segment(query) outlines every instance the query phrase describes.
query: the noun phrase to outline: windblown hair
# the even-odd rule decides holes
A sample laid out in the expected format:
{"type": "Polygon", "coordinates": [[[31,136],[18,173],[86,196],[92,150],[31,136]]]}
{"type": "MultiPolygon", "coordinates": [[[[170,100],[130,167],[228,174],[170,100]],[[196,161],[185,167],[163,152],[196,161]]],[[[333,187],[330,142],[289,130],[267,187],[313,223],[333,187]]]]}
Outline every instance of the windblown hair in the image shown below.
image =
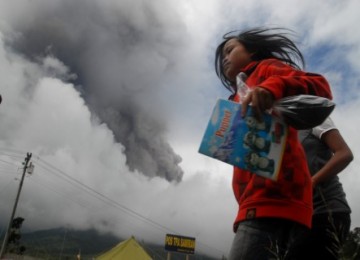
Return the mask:
{"type": "Polygon", "coordinates": [[[253,61],[258,61],[271,58],[276,58],[291,66],[299,70],[305,66],[305,61],[303,55],[293,41],[288,37],[290,30],[282,28],[256,28],[244,31],[236,35],[236,31],[229,32],[223,36],[224,41],[217,47],[215,55],[215,70],[223,85],[232,92],[235,90],[232,87],[235,83],[226,78],[223,68],[223,49],[227,41],[231,39],[237,39],[250,53],[254,53],[252,57],[253,61]]]}

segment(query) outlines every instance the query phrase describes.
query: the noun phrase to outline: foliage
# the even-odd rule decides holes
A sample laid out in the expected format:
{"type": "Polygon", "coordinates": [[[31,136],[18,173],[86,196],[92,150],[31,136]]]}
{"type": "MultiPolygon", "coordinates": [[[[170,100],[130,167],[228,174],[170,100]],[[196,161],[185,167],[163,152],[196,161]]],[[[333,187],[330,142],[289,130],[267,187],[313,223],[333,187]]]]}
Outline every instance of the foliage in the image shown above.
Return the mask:
{"type": "MultiPolygon", "coordinates": [[[[81,253],[81,260],[91,260],[96,256],[108,250],[127,238],[119,238],[109,234],[100,234],[94,230],[79,231],[61,228],[55,229],[23,233],[20,242],[26,246],[25,255],[33,257],[37,259],[58,260],[75,259],[77,254],[81,253]]],[[[153,259],[167,259],[167,253],[164,249],[164,245],[155,245],[147,243],[143,241],[138,241],[153,259]]],[[[188,256],[190,260],[214,260],[216,259],[204,255],[196,254],[188,256]]],[[[185,258],[184,254],[172,253],[171,258],[173,260],[182,260],[185,258]]]]}
{"type": "MultiPolygon", "coordinates": [[[[123,238],[119,238],[109,234],[100,234],[94,230],[80,231],[65,229],[54,229],[50,230],[40,231],[22,234],[21,242],[26,248],[25,254],[40,259],[56,260],[61,259],[73,259],[81,251],[81,260],[91,259],[95,256],[111,248],[121,241],[126,240],[123,238]]],[[[360,260],[360,227],[357,227],[350,231],[349,235],[342,249],[341,260],[360,260]]],[[[166,259],[166,253],[163,246],[148,244],[142,241],[139,241],[146,251],[155,259],[166,259]]],[[[189,259],[194,260],[200,259],[205,260],[214,260],[214,258],[197,254],[189,256],[189,259]]],[[[171,257],[172,260],[184,259],[184,255],[174,253],[171,257]]],[[[224,255],[222,259],[227,259],[224,255]]]]}
{"type": "Polygon", "coordinates": [[[350,232],[348,237],[342,249],[343,255],[343,259],[346,260],[360,260],[360,227],[356,227],[351,231],[350,232]]]}

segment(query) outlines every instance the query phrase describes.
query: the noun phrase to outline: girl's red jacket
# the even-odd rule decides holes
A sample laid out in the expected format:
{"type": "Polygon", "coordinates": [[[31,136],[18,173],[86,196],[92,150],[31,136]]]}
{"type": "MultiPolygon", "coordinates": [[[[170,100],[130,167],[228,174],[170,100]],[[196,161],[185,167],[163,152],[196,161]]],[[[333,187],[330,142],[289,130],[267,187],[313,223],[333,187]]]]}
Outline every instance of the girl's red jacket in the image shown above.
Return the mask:
{"type": "MultiPolygon", "coordinates": [[[[233,178],[232,184],[234,193],[239,206],[238,213],[234,225],[234,231],[236,231],[239,223],[244,220],[265,217],[286,219],[311,227],[312,211],[312,186],[310,174],[307,166],[306,159],[303,149],[298,140],[297,130],[289,127],[285,150],[281,166],[278,180],[274,181],[262,177],[236,167],[234,167],[233,178]]],[[[287,96],[303,94],[308,94],[320,96],[332,99],[330,88],[328,83],[323,76],[298,70],[276,59],[268,59],[258,62],[252,62],[242,70],[248,77],[246,81],[247,85],[251,88],[258,86],[269,90],[273,95],[277,99],[287,96]]],[[[240,98],[237,94],[230,98],[239,103],[240,98]]]]}

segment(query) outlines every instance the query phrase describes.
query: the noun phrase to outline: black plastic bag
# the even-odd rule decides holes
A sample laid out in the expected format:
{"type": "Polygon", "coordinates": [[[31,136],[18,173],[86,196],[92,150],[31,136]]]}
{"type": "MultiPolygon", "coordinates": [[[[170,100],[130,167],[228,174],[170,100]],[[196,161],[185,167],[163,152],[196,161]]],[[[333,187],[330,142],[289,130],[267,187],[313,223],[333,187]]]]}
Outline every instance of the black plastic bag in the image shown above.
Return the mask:
{"type": "MultiPolygon", "coordinates": [[[[335,107],[335,103],[328,99],[327,98],[311,95],[302,94],[302,95],[289,96],[276,101],[272,109],[272,114],[281,118],[289,125],[294,128],[299,130],[308,129],[315,127],[319,125],[324,122],[327,117],[331,114],[335,107]]],[[[245,82],[247,77],[245,73],[241,72],[236,76],[237,84],[237,91],[240,96],[240,103],[244,98],[250,90],[250,89],[245,82]]]]}
{"type": "Polygon", "coordinates": [[[326,98],[310,95],[297,95],[283,98],[277,101],[274,105],[273,111],[275,115],[279,116],[289,125],[299,130],[305,129],[309,129],[317,126],[324,122],[327,117],[331,114],[335,107],[335,103],[330,100],[326,98]]]}

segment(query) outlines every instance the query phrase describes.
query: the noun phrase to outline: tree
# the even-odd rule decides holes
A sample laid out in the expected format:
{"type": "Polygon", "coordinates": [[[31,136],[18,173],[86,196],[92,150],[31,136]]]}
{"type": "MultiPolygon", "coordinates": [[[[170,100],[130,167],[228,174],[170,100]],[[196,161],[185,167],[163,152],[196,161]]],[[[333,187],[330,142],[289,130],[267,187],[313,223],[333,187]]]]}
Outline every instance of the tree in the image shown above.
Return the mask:
{"type": "Polygon", "coordinates": [[[355,260],[360,260],[360,227],[355,227],[349,234],[347,240],[346,240],[342,250],[343,250],[343,253],[344,259],[355,260]]]}
{"type": "Polygon", "coordinates": [[[13,219],[10,230],[10,232],[8,240],[9,252],[11,252],[19,254],[23,254],[25,250],[25,247],[20,245],[21,233],[20,231],[24,218],[20,217],[16,217],[18,218],[13,219]]]}

